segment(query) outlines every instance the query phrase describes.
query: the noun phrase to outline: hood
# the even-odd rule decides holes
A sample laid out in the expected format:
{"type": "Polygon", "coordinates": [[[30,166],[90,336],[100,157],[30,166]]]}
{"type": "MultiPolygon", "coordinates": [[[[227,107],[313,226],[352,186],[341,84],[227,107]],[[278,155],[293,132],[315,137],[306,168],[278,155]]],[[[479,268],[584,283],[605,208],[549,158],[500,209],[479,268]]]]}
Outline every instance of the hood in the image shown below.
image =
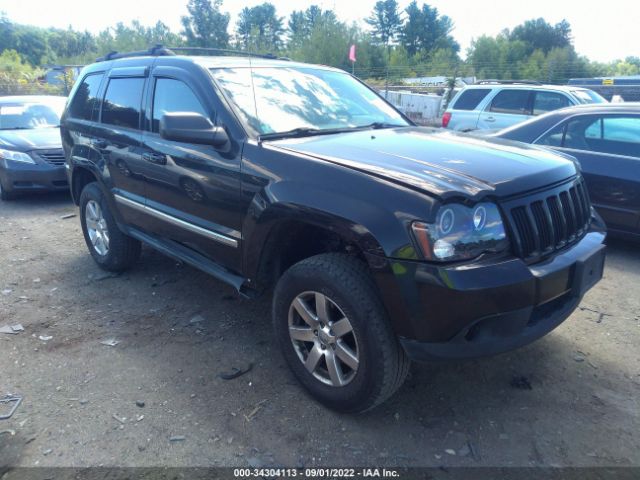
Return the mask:
{"type": "Polygon", "coordinates": [[[60,133],[60,129],[51,127],[47,128],[16,130],[0,130],[0,148],[7,148],[24,152],[37,149],[50,149],[62,147],[60,133]]]}
{"type": "Polygon", "coordinates": [[[575,164],[566,158],[544,149],[515,142],[492,138],[474,137],[449,131],[417,127],[406,128],[370,130],[331,135],[279,140],[270,144],[280,148],[309,155],[397,182],[443,198],[462,194],[478,198],[486,195],[507,196],[535,189],[570,178],[577,173],[575,164]]]}

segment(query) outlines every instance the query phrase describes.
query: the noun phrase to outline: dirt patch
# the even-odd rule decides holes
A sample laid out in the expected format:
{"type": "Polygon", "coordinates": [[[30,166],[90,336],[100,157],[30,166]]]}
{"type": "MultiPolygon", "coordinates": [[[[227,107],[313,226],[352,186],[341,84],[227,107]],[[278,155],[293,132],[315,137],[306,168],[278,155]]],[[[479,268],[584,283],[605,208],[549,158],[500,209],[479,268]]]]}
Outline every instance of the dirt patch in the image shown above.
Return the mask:
{"type": "Polygon", "coordinates": [[[551,466],[640,465],[640,250],[634,245],[616,242],[610,246],[604,280],[586,296],[580,308],[555,332],[526,348],[496,357],[462,363],[414,365],[407,383],[388,403],[365,415],[349,416],[332,413],[311,400],[292,378],[273,342],[270,325],[270,298],[243,301],[226,285],[146,248],[137,267],[120,276],[107,276],[96,267],[88,253],[76,218],[60,218],[76,209],[66,196],[45,196],[0,204],[0,325],[21,323],[26,330],[16,335],[0,334],[0,395],[10,392],[24,395],[24,401],[10,421],[0,421],[0,430],[11,429],[16,435],[0,434],[0,465],[87,466],[349,465],[354,466],[551,466]],[[228,381],[219,374],[245,368],[253,363],[252,371],[228,381]],[[100,343],[115,338],[115,347],[100,343]]]}

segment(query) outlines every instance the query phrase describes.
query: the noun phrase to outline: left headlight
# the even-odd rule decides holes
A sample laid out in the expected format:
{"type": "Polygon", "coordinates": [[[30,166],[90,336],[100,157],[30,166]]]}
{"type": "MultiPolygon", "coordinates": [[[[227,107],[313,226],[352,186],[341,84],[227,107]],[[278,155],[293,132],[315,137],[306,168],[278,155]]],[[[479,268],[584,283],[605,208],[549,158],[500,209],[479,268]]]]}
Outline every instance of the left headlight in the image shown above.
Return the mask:
{"type": "Polygon", "coordinates": [[[35,164],[36,162],[27,154],[21,152],[11,151],[13,150],[0,149],[0,159],[3,158],[11,161],[25,163],[35,164]]]}
{"type": "Polygon", "coordinates": [[[452,261],[470,259],[474,258],[485,252],[500,252],[506,250],[509,246],[501,215],[496,205],[492,203],[485,202],[469,207],[459,204],[446,204],[439,208],[435,223],[413,222],[412,231],[425,259],[435,261],[452,261]]]}

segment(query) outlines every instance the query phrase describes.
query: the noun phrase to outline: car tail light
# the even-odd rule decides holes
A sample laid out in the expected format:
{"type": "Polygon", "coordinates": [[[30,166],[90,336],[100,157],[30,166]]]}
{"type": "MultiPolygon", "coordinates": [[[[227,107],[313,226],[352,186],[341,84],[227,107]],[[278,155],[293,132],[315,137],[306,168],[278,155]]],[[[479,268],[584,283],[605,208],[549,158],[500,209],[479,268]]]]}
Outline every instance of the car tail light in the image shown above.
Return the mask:
{"type": "Polygon", "coordinates": [[[442,127],[446,129],[451,119],[451,112],[444,112],[442,119],[442,127]]]}

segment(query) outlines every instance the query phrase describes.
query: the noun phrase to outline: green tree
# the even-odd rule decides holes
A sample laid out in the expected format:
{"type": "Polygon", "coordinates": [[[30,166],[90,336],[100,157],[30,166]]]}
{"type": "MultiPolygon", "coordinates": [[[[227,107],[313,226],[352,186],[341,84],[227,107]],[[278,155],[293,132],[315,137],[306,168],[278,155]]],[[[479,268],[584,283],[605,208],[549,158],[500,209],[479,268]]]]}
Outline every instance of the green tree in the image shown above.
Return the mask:
{"type": "Polygon", "coordinates": [[[8,49],[4,49],[0,55],[0,95],[31,94],[56,94],[60,93],[59,88],[53,86],[41,84],[39,80],[45,72],[41,69],[35,68],[25,61],[16,50],[8,49]]]}
{"type": "Polygon", "coordinates": [[[381,44],[387,47],[396,40],[400,32],[402,25],[398,4],[396,0],[378,0],[370,17],[364,20],[373,28],[372,34],[375,39],[381,44]]]}
{"type": "Polygon", "coordinates": [[[282,37],[284,32],[283,17],[278,17],[276,11],[275,6],[270,3],[267,2],[250,8],[245,6],[239,14],[236,28],[237,32],[237,42],[240,47],[246,50],[257,51],[277,52],[281,49],[283,44],[282,37]]]}
{"type": "Polygon", "coordinates": [[[183,34],[189,46],[216,48],[228,48],[230,37],[228,31],[228,26],[230,18],[229,13],[221,13],[222,0],[202,0],[189,0],[187,7],[189,15],[181,17],[181,22],[183,26],[183,34]]]}
{"type": "Polygon", "coordinates": [[[553,26],[547,22],[542,18],[526,21],[522,24],[515,27],[509,35],[509,39],[523,41],[528,47],[528,54],[532,53],[535,49],[541,49],[546,55],[552,48],[563,48],[571,46],[571,28],[569,23],[565,19],[553,26]]]}
{"type": "Polygon", "coordinates": [[[316,5],[312,5],[305,10],[293,11],[289,19],[288,24],[289,40],[288,47],[294,49],[299,47],[304,43],[308,41],[315,27],[321,23],[337,23],[338,20],[334,12],[330,10],[323,10],[316,5]]]}
{"type": "Polygon", "coordinates": [[[402,27],[400,35],[402,44],[411,57],[420,54],[424,58],[428,58],[432,51],[439,49],[449,49],[456,53],[459,51],[460,47],[451,35],[453,28],[453,22],[447,15],[440,15],[437,9],[426,4],[419,8],[416,0],[413,0],[405,10],[407,18],[402,27]]]}

